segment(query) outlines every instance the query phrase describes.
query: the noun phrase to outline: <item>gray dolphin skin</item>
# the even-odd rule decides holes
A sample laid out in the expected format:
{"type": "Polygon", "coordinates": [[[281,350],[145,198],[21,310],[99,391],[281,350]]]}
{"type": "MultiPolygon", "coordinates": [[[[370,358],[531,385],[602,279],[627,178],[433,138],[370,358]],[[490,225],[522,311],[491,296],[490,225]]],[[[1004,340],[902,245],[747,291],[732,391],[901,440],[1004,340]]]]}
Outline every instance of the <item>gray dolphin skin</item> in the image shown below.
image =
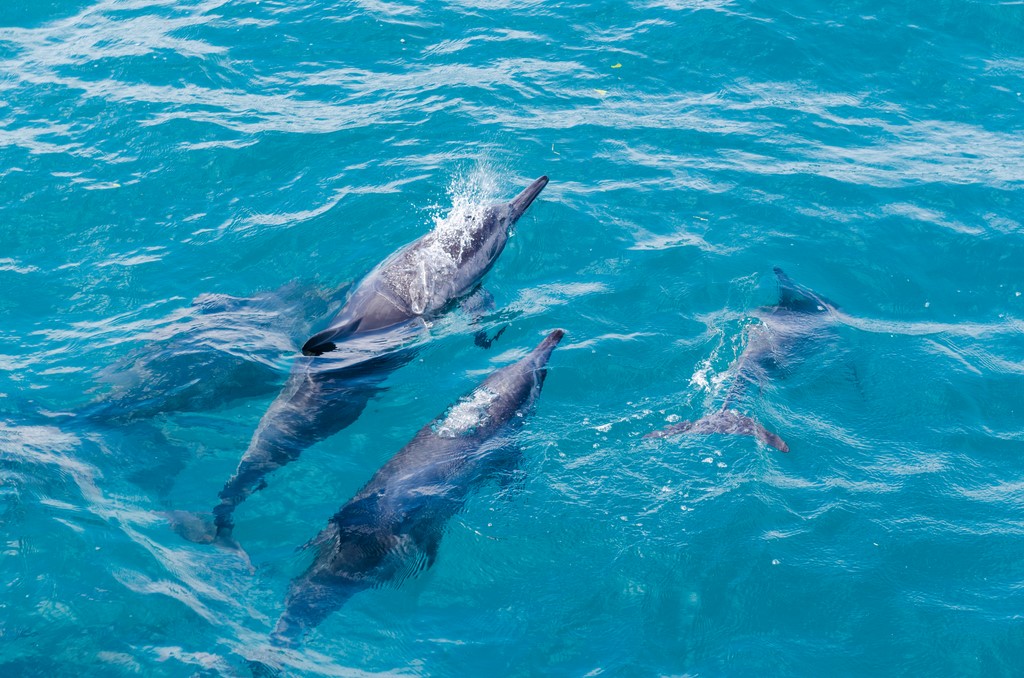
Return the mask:
{"type": "Polygon", "coordinates": [[[377,267],[361,281],[342,310],[326,329],[313,336],[303,347],[304,355],[318,355],[334,350],[338,341],[354,334],[371,332],[434,316],[444,311],[451,302],[472,292],[494,264],[507,243],[511,228],[549,182],[546,176],[536,180],[510,202],[487,207],[479,214],[467,215],[466,223],[447,228],[438,228],[398,251],[377,267]]]}
{"type": "Polygon", "coordinates": [[[267,475],[298,458],[304,449],[335,434],[355,421],[390,373],[413,358],[416,341],[422,337],[427,322],[448,310],[457,300],[475,291],[506,245],[513,226],[546,186],[548,177],[540,177],[509,202],[488,206],[470,213],[454,214],[430,232],[391,255],[357,284],[330,326],[307,341],[295,362],[285,386],[264,415],[235,472],[219,493],[220,503],[213,509],[215,534],[194,520],[178,518],[176,527],[189,540],[235,545],[231,535],[234,509],[256,491],[264,487],[267,475]]]}
{"type": "Polygon", "coordinates": [[[292,581],[283,613],[271,638],[277,644],[292,645],[360,590],[397,583],[433,565],[446,522],[459,511],[472,491],[490,478],[515,468],[519,455],[514,436],[541,392],[550,355],[564,335],[562,329],[551,332],[533,351],[517,362],[500,369],[421,430],[373,476],[308,545],[315,550],[314,560],[303,574],[292,581]]]}
{"type": "Polygon", "coordinates": [[[821,333],[832,321],[837,308],[833,302],[794,282],[777,266],[774,270],[778,282],[780,298],[777,305],[760,309],[754,314],[761,322],[751,329],[744,350],[729,369],[732,381],[724,402],[720,409],[696,421],[685,421],[646,435],[645,438],[660,438],[683,433],[696,434],[731,434],[752,436],[769,446],[784,452],[790,451],[788,445],[777,435],[765,429],[760,423],[730,408],[748,387],[760,385],[793,354],[799,354],[798,344],[821,333]]]}

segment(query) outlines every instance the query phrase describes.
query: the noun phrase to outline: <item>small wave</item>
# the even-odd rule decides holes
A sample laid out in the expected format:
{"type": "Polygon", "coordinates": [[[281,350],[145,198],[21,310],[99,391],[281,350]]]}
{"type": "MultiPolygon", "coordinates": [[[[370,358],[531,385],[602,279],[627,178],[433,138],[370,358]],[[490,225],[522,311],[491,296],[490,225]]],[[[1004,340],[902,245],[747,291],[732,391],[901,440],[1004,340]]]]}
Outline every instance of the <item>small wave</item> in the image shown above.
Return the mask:
{"type": "Polygon", "coordinates": [[[12,272],[20,274],[27,274],[39,271],[38,267],[30,265],[24,265],[19,263],[16,259],[8,258],[0,258],[0,272],[12,272]]]}
{"type": "Polygon", "coordinates": [[[988,336],[1018,335],[1024,332],[1024,320],[1008,317],[1000,322],[984,323],[967,321],[957,322],[925,321],[905,321],[878,319],[851,316],[840,311],[835,313],[835,317],[843,324],[868,332],[912,336],[923,336],[940,334],[959,337],[980,338],[988,336]]]}

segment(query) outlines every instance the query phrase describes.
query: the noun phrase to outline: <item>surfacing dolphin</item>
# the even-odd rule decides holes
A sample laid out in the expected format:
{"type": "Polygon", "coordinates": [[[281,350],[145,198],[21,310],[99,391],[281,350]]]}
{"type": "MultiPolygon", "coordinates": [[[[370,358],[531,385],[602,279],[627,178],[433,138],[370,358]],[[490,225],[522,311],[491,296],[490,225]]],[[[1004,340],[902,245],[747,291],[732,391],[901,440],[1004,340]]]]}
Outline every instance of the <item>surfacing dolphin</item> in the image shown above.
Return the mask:
{"type": "Polygon", "coordinates": [[[761,321],[750,329],[746,346],[728,371],[732,378],[724,403],[720,409],[696,421],[685,421],[648,434],[644,438],[660,438],[683,433],[698,434],[731,434],[751,436],[770,446],[783,452],[789,452],[789,446],[776,434],[767,430],[755,420],[732,409],[733,404],[749,386],[759,386],[796,351],[800,342],[818,334],[833,321],[836,307],[832,302],[808,289],[793,283],[781,269],[777,267],[773,269],[778,281],[780,299],[777,305],[762,308],[753,314],[761,321]]]}
{"type": "Polygon", "coordinates": [[[308,569],[291,582],[284,611],[271,637],[276,644],[291,645],[345,603],[353,595],[365,589],[401,581],[430,567],[435,560],[446,522],[460,510],[472,491],[491,477],[514,469],[520,456],[513,437],[538,398],[546,376],[548,358],[565,333],[556,329],[523,359],[498,370],[416,434],[414,438],[379,469],[369,481],[306,547],[315,549],[315,557],[308,569]]]}
{"type": "Polygon", "coordinates": [[[291,371],[289,379],[260,422],[236,470],[219,494],[220,501],[214,508],[214,530],[194,516],[178,512],[171,516],[179,532],[194,541],[236,545],[231,535],[234,509],[253,493],[266,486],[265,476],[298,458],[303,450],[341,431],[355,421],[388,375],[411,359],[428,321],[449,310],[459,300],[476,291],[483,276],[492,268],[506,244],[513,226],[546,186],[548,177],[539,177],[510,202],[453,213],[435,229],[394,253],[357,284],[331,324],[306,342],[291,371]]]}

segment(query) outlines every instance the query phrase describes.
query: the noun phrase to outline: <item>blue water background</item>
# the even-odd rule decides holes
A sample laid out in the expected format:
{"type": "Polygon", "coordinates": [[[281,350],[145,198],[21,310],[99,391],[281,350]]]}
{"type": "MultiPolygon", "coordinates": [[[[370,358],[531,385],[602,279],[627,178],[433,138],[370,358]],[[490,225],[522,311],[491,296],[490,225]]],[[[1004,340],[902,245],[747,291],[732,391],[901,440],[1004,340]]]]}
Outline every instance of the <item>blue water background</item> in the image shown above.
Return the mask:
{"type": "Polygon", "coordinates": [[[248,659],[312,677],[362,671],[425,675],[1016,675],[1024,663],[1024,437],[1020,408],[1024,372],[1024,5],[982,1],[851,2],[679,0],[613,2],[233,0],[37,0],[0,6],[0,673],[6,676],[249,675],[248,659]],[[183,541],[159,514],[167,509],[209,510],[275,392],[225,392],[224,403],[194,412],[168,412],[119,429],[94,427],[72,415],[102,389],[103,370],[195,331],[193,300],[207,294],[246,297],[292,284],[306,300],[257,320],[267,337],[214,330],[206,347],[262,364],[283,383],[292,351],[338,307],[333,292],[427,229],[459,198],[508,198],[541,173],[552,177],[485,283],[512,326],[489,352],[473,346],[468,318],[457,313],[434,327],[430,341],[351,428],[309,450],[238,511],[236,535],[248,550],[254,570],[226,551],[183,541]],[[513,491],[486,485],[448,527],[435,568],[400,587],[362,592],[291,653],[272,649],[266,638],[304,561],[296,551],[417,430],[496,367],[510,362],[555,326],[568,330],[522,443],[527,458],[513,491]],[[789,442],[786,456],[741,436],[643,440],[643,434],[719,407],[756,308],[774,302],[773,265],[840,305],[835,327],[737,405],[789,442]]]}

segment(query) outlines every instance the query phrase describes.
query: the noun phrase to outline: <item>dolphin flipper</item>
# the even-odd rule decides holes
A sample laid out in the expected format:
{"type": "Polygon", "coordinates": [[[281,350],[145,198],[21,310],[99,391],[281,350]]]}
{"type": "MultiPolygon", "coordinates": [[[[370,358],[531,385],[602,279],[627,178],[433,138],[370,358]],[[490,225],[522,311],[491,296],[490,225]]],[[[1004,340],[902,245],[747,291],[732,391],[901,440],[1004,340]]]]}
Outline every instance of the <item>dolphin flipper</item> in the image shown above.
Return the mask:
{"type": "Polygon", "coordinates": [[[644,438],[661,438],[684,433],[699,434],[709,434],[713,433],[751,436],[771,447],[783,452],[789,452],[789,446],[777,435],[765,429],[762,425],[751,418],[729,409],[724,409],[695,421],[685,421],[655,432],[647,434],[644,438]]]}
{"type": "Polygon", "coordinates": [[[485,330],[480,330],[474,334],[474,342],[476,346],[484,349],[488,349],[496,342],[509,326],[509,324],[505,324],[495,332],[494,336],[488,336],[488,332],[485,330]]]}
{"type": "Polygon", "coordinates": [[[477,286],[475,290],[465,297],[459,303],[459,307],[463,313],[470,316],[475,322],[483,316],[494,311],[496,307],[496,302],[492,294],[481,286],[477,286]]]}
{"type": "Polygon", "coordinates": [[[392,559],[389,575],[384,581],[378,581],[377,586],[399,587],[407,580],[416,577],[430,569],[436,561],[440,543],[443,536],[442,525],[427,521],[426,526],[413,525],[411,530],[407,533],[410,540],[404,548],[390,552],[387,558],[392,559]]]}
{"type": "MultiPolygon", "coordinates": [[[[478,325],[483,321],[486,315],[493,312],[497,306],[493,295],[481,286],[478,286],[475,291],[461,301],[460,305],[461,311],[471,317],[471,324],[478,325]]],[[[493,336],[489,336],[488,330],[484,329],[478,330],[474,335],[474,342],[476,346],[488,350],[496,340],[502,335],[509,325],[506,323],[495,332],[493,336]]]]}
{"type": "Polygon", "coordinates": [[[302,353],[307,356],[317,356],[335,350],[337,347],[336,341],[351,335],[355,333],[362,321],[360,319],[338,326],[331,327],[316,334],[305,343],[302,348],[302,353]]]}

